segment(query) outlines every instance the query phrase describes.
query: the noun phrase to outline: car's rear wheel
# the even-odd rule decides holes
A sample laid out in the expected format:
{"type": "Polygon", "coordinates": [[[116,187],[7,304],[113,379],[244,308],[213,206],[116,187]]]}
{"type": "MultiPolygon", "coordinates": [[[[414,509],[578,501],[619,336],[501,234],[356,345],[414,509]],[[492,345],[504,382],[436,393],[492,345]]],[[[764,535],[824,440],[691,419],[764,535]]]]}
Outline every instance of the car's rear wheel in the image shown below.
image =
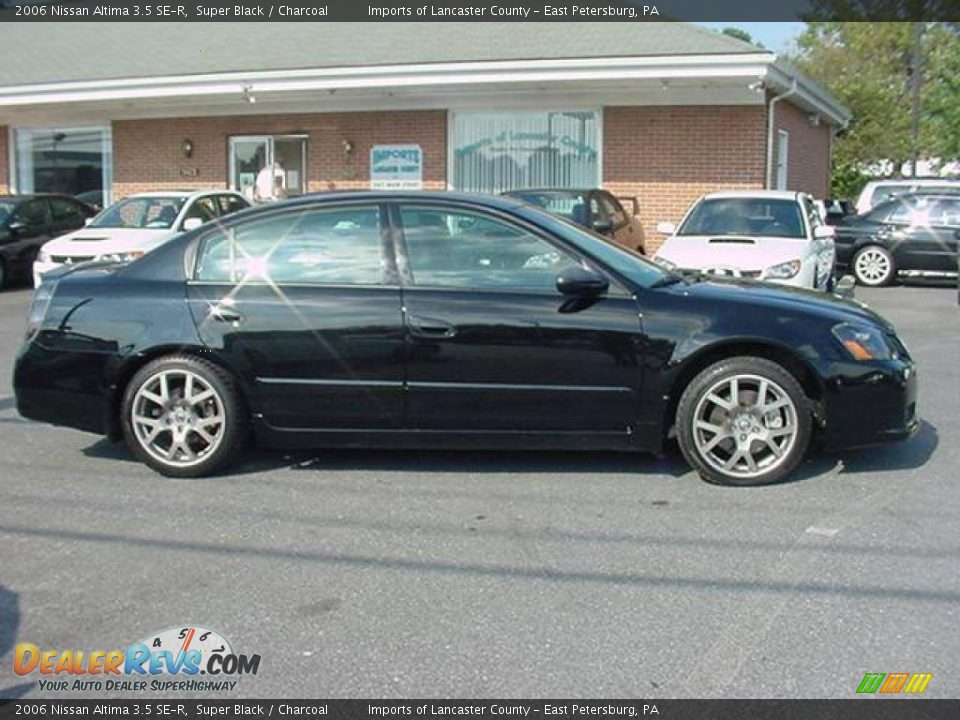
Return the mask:
{"type": "Polygon", "coordinates": [[[803,458],[810,441],[812,421],[803,389],[794,377],[780,365],[762,358],[744,356],[725,359],[710,366],[697,375],[684,392],[677,409],[676,422],[678,441],[684,457],[707,482],[730,485],[762,485],[778,481],[793,471],[803,458]]]}
{"type": "Polygon", "coordinates": [[[233,379],[225,370],[210,362],[189,356],[178,355],[160,358],[147,364],[134,375],[125,391],[122,406],[123,431],[128,446],[142,461],[161,474],[173,477],[198,477],[208,475],[226,466],[240,452],[247,429],[246,411],[233,379]]]}
{"type": "Polygon", "coordinates": [[[855,255],[853,261],[854,274],[858,283],[867,286],[882,286],[890,284],[895,277],[896,269],[893,257],[889,251],[879,245],[869,245],[860,249],[855,255]]]}

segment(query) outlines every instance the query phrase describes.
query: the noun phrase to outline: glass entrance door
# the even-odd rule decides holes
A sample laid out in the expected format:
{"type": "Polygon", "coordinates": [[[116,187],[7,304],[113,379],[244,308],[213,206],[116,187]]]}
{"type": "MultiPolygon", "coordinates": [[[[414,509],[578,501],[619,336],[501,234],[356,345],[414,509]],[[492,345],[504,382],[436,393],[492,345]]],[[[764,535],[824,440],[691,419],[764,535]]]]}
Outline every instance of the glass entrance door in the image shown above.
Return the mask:
{"type": "Polygon", "coordinates": [[[306,189],[305,167],[306,161],[306,138],[301,136],[239,136],[230,138],[230,165],[231,187],[245,195],[252,202],[274,201],[303,194],[306,189]]]}

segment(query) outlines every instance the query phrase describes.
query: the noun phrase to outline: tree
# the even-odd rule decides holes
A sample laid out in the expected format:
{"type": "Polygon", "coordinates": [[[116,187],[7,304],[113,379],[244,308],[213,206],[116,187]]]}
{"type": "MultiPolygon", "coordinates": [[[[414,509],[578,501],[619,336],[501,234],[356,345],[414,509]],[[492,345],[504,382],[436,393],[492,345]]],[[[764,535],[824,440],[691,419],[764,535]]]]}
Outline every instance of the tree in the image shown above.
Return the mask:
{"type": "Polygon", "coordinates": [[[758,47],[763,47],[763,45],[754,39],[750,33],[738,27],[726,27],[721,30],[722,34],[738,39],[758,47]]]}
{"type": "MultiPolygon", "coordinates": [[[[852,173],[860,173],[879,162],[888,160],[897,171],[913,153],[911,95],[916,25],[906,22],[810,22],[797,41],[799,52],[793,63],[824,86],[853,112],[853,120],[835,145],[835,164],[848,184],[852,173]]],[[[960,40],[955,26],[945,23],[924,23],[921,28],[919,96],[920,104],[917,149],[921,158],[951,160],[960,156],[960,79],[960,40]]]]}

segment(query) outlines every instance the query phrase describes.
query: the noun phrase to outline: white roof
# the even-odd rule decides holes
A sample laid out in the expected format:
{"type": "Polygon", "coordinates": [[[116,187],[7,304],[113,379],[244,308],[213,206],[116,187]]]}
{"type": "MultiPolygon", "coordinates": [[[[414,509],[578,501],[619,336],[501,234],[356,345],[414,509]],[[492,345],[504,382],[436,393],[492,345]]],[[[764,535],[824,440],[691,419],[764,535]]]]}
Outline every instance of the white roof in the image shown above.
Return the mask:
{"type": "Polygon", "coordinates": [[[739,190],[735,191],[722,191],[709,193],[704,196],[705,199],[730,198],[745,198],[789,200],[797,200],[803,193],[795,191],[769,190],[739,190]]]}

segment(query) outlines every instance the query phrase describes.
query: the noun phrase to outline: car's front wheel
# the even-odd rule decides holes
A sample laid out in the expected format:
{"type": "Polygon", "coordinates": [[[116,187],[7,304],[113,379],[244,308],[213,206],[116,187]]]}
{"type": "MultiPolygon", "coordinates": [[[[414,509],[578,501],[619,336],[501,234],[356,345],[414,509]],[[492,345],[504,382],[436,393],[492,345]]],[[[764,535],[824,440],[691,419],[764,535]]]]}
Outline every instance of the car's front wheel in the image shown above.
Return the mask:
{"type": "Polygon", "coordinates": [[[711,483],[731,485],[761,485],[778,481],[795,469],[805,454],[810,441],[812,421],[803,389],[794,377],[780,365],[762,358],[743,356],[722,360],[708,367],[696,376],[683,393],[676,414],[677,436],[682,453],[703,479],[711,483]]]}
{"type": "Polygon", "coordinates": [[[125,439],[131,450],[145,463],[162,474],[173,477],[198,477],[208,475],[228,464],[242,448],[242,442],[247,430],[246,412],[233,378],[223,369],[211,362],[185,355],[162,357],[147,364],[136,373],[127,386],[122,403],[122,420],[125,439]]]}
{"type": "Polygon", "coordinates": [[[895,276],[896,268],[893,257],[889,251],[878,245],[869,245],[860,249],[853,258],[853,268],[856,279],[861,285],[878,287],[890,284],[895,276]]]}

